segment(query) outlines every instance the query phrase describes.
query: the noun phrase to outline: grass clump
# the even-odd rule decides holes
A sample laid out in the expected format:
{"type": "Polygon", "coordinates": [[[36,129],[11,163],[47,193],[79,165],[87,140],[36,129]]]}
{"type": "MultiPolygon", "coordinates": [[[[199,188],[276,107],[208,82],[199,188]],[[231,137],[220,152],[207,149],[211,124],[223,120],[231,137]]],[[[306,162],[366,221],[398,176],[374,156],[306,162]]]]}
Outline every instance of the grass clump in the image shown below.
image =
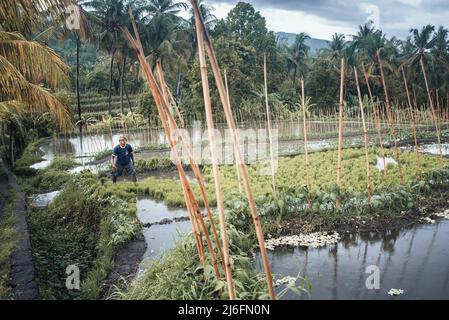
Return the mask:
{"type": "Polygon", "coordinates": [[[35,163],[43,160],[41,152],[38,149],[39,145],[43,143],[45,140],[45,138],[43,138],[32,142],[27,145],[19,159],[17,160],[15,164],[15,168],[28,167],[33,164],[35,163]]]}
{"type": "Polygon", "coordinates": [[[105,187],[91,173],[84,173],[73,176],[67,183],[62,191],[47,210],[42,211],[30,212],[29,219],[34,258],[37,270],[40,293],[44,299],[96,299],[100,294],[102,281],[112,269],[114,265],[113,261],[118,247],[132,238],[141,227],[136,217],[135,202],[127,202],[114,195],[107,195],[101,191],[105,187]],[[68,265],[76,265],[80,268],[81,284],[80,291],[66,289],[65,284],[66,277],[65,270],[68,265]]]}
{"type": "Polygon", "coordinates": [[[10,281],[11,281],[10,274],[10,257],[12,252],[17,244],[19,239],[19,235],[15,228],[16,222],[15,208],[17,201],[17,193],[10,193],[9,197],[6,200],[6,204],[3,209],[3,213],[0,217],[0,244],[1,242],[0,251],[0,299],[12,299],[12,295],[10,281]]]}

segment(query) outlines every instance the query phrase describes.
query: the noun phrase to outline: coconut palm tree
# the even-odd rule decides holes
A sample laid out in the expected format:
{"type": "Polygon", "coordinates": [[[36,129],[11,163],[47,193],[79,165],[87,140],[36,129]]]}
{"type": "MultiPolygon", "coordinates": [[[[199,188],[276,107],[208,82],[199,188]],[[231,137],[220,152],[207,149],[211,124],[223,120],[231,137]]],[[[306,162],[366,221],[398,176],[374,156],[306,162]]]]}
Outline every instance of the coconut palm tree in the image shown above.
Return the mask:
{"type": "Polygon", "coordinates": [[[329,45],[329,48],[326,48],[325,52],[328,54],[331,59],[331,60],[335,60],[340,61],[344,50],[347,44],[344,34],[339,34],[335,33],[332,37],[332,40],[329,45]]]}
{"type": "Polygon", "coordinates": [[[0,5],[0,121],[2,125],[2,143],[10,163],[14,165],[14,155],[16,147],[14,145],[15,137],[21,136],[23,140],[26,136],[23,132],[20,119],[26,116],[45,113],[49,111],[57,119],[59,127],[63,129],[68,129],[72,127],[72,116],[68,108],[55,96],[51,93],[52,89],[68,86],[68,67],[54,51],[42,43],[31,39],[32,34],[36,31],[42,18],[61,18],[56,7],[61,9],[64,4],[60,1],[43,0],[39,2],[28,0],[11,1],[1,0],[0,5]],[[5,131],[9,131],[9,148],[5,143],[5,131]]]}
{"type": "Polygon", "coordinates": [[[181,64],[186,68],[188,59],[190,55],[190,46],[188,35],[182,27],[184,20],[178,15],[181,10],[187,9],[186,3],[169,0],[151,0],[141,8],[142,12],[141,21],[145,27],[142,31],[141,37],[148,60],[154,67],[158,59],[160,59],[164,70],[175,75],[181,64]]]}
{"type": "Polygon", "coordinates": [[[433,65],[436,63],[435,57],[431,51],[435,44],[436,40],[433,36],[435,27],[431,25],[426,25],[421,30],[415,29],[410,29],[410,35],[407,40],[409,44],[409,52],[404,58],[402,66],[406,68],[409,74],[418,74],[422,73],[427,87],[428,85],[426,69],[431,70],[433,65]]]}
{"type": "Polygon", "coordinates": [[[310,47],[306,45],[306,40],[310,39],[310,36],[303,32],[296,35],[295,40],[292,46],[287,49],[287,55],[288,69],[289,71],[293,70],[293,88],[295,88],[296,79],[298,71],[301,73],[303,73],[301,69],[304,65],[304,62],[310,50],[310,47]]]}
{"type": "MultiPolygon", "coordinates": [[[[190,8],[189,13],[189,18],[184,21],[185,29],[189,36],[191,45],[192,46],[191,51],[190,62],[193,61],[196,53],[197,45],[195,25],[195,15],[193,9],[194,8],[190,8]]],[[[215,25],[218,20],[216,16],[211,13],[214,9],[213,7],[206,4],[204,0],[199,0],[198,3],[199,8],[206,26],[206,28],[211,29],[215,25]]]]}
{"type": "MultiPolygon", "coordinates": [[[[67,107],[49,91],[52,89],[67,86],[68,82],[68,67],[52,49],[38,42],[27,39],[20,31],[30,32],[32,26],[25,26],[20,22],[33,20],[33,9],[35,22],[39,18],[41,7],[33,5],[31,0],[23,0],[16,2],[14,10],[9,6],[11,1],[1,0],[0,5],[0,15],[4,15],[5,11],[12,10],[17,14],[15,19],[12,15],[0,22],[0,106],[5,110],[9,108],[25,112],[42,112],[51,111],[57,119],[61,128],[71,128],[71,114],[67,107]],[[14,31],[15,26],[21,29],[14,31]]],[[[60,3],[54,0],[52,5],[60,3]]],[[[47,1],[49,5],[53,1],[47,1]]]]}
{"type": "Polygon", "coordinates": [[[123,37],[121,28],[130,24],[127,8],[132,5],[133,1],[119,0],[92,0],[84,3],[85,7],[96,17],[97,27],[101,30],[97,37],[99,42],[99,47],[110,53],[109,84],[108,111],[112,115],[111,105],[112,93],[113,71],[114,60],[117,54],[127,43],[123,37]]]}

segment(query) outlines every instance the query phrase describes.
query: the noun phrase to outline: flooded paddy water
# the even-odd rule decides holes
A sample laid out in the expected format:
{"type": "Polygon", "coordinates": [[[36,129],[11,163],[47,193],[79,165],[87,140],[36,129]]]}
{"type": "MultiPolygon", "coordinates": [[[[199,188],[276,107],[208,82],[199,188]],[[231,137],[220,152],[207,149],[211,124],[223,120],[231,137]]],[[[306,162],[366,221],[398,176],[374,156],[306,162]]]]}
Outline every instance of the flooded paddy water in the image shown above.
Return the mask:
{"type": "Polygon", "coordinates": [[[147,246],[143,259],[139,267],[139,272],[142,272],[151,265],[151,262],[161,257],[163,253],[171,249],[178,240],[184,235],[191,231],[192,226],[188,218],[188,213],[186,209],[182,208],[168,208],[163,202],[154,200],[149,198],[139,198],[137,201],[137,215],[139,220],[143,225],[142,233],[143,233],[147,246]],[[174,219],[184,220],[181,218],[187,218],[183,221],[175,221],[174,219]]]}
{"type": "MultiPolygon", "coordinates": [[[[271,270],[278,278],[303,276],[313,285],[309,295],[298,296],[292,292],[288,292],[282,299],[449,299],[449,247],[447,243],[449,236],[449,219],[439,219],[433,224],[423,224],[399,231],[377,232],[365,232],[342,235],[338,243],[317,248],[305,247],[278,247],[268,252],[271,270]],[[372,268],[378,268],[380,283],[379,289],[368,289],[365,282],[373,272],[372,268]],[[391,289],[400,289],[405,292],[397,297],[391,297],[388,293],[391,289]]],[[[263,272],[260,256],[256,256],[255,268],[263,272]]],[[[282,285],[277,288],[278,292],[286,287],[282,285]]]]}
{"type": "MultiPolygon", "coordinates": [[[[298,296],[292,292],[288,292],[282,299],[416,299],[449,298],[449,247],[446,242],[449,237],[449,219],[437,219],[434,223],[417,225],[411,228],[398,231],[342,234],[338,242],[317,248],[307,247],[277,247],[269,251],[269,258],[272,270],[277,279],[300,276],[307,278],[313,286],[309,295],[298,296]],[[369,266],[379,267],[380,288],[370,290],[366,287],[367,271],[369,266]],[[398,297],[392,297],[387,293],[392,289],[404,290],[398,297]]],[[[142,272],[150,266],[152,261],[159,258],[173,247],[176,241],[191,231],[191,226],[186,209],[168,208],[164,203],[147,198],[137,199],[138,217],[143,226],[142,232],[148,247],[138,270],[142,272]]],[[[106,168],[108,163],[92,163],[96,154],[110,148],[118,139],[120,133],[92,135],[54,138],[40,147],[45,160],[32,166],[37,169],[45,168],[57,156],[71,156],[81,165],[70,170],[72,174],[88,168],[95,173],[106,168]]],[[[283,139],[278,140],[279,154],[284,155],[296,153],[304,148],[301,125],[293,123],[281,128],[280,135],[283,139]]],[[[164,145],[166,141],[161,130],[128,133],[128,140],[137,149],[150,145],[164,145]]],[[[318,138],[309,140],[308,147],[311,152],[334,147],[336,138],[318,138]]],[[[168,151],[142,150],[137,156],[141,158],[170,155],[168,151]]],[[[438,144],[424,144],[419,146],[422,153],[439,154],[438,144]]],[[[344,146],[361,143],[361,135],[345,137],[344,146]]],[[[36,196],[37,203],[54,198],[57,194],[36,196]]],[[[255,269],[264,272],[258,254],[254,263],[255,269]]],[[[377,168],[383,170],[383,159],[377,156],[377,168]]],[[[443,154],[449,155],[449,144],[442,144],[443,154]]],[[[394,164],[394,159],[387,158],[387,164],[394,164]]],[[[279,285],[278,292],[284,289],[286,285],[279,285]]],[[[414,149],[409,145],[406,149],[414,149]]],[[[332,125],[329,130],[335,130],[332,125]]]]}

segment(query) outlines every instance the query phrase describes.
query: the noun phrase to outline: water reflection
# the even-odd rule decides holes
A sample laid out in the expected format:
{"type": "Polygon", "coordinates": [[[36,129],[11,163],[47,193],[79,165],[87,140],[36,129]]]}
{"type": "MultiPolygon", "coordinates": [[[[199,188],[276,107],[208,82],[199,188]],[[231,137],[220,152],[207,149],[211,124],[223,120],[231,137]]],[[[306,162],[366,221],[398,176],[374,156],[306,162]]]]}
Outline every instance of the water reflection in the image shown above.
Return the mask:
{"type": "MultiPolygon", "coordinates": [[[[442,219],[433,224],[420,225],[412,228],[400,231],[376,232],[368,232],[342,235],[342,240],[334,246],[318,248],[280,248],[270,252],[269,255],[272,271],[279,277],[300,275],[308,278],[312,284],[311,299],[449,299],[448,283],[449,279],[449,247],[446,242],[449,237],[449,220],[442,219]],[[380,290],[368,290],[364,284],[369,274],[365,274],[366,266],[375,265],[380,268],[380,290]],[[404,289],[404,294],[398,297],[390,297],[387,293],[391,288],[404,289]]],[[[294,293],[289,293],[283,298],[288,299],[308,298],[307,296],[297,297],[294,293]]],[[[256,269],[263,271],[259,255],[256,260],[256,269]]]]}

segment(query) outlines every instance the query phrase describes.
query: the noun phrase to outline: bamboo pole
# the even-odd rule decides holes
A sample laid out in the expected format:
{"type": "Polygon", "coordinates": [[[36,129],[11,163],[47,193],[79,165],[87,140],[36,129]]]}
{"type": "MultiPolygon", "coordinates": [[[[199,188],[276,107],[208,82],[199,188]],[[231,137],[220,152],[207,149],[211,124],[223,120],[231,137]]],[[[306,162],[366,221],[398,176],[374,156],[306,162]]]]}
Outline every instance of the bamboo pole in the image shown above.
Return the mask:
{"type": "MultiPolygon", "coordinates": [[[[342,126],[343,120],[344,94],[344,74],[345,62],[344,58],[341,59],[340,86],[340,93],[339,110],[339,114],[338,145],[338,149],[337,172],[337,177],[336,182],[338,188],[341,184],[340,178],[341,180],[342,158],[342,138],[343,138],[342,134],[343,128],[342,126]]],[[[337,198],[336,205],[339,209],[340,202],[338,196],[337,198]]]]}
{"type": "MultiPolygon", "coordinates": [[[[155,98],[154,100],[163,124],[165,134],[169,143],[180,178],[182,184],[185,189],[188,196],[187,205],[194,205],[197,212],[196,218],[200,221],[204,230],[215,274],[219,282],[221,277],[217,267],[217,263],[211,242],[198,205],[196,201],[182,165],[180,164],[178,152],[176,144],[173,138],[174,135],[170,131],[170,126],[168,125],[166,116],[163,109],[163,105],[169,113],[168,105],[166,105],[166,101],[162,96],[161,90],[158,86],[150,68],[145,58],[135,22],[132,16],[131,9],[129,9],[136,40],[132,37],[127,28],[123,29],[124,32],[132,48],[136,50],[139,61],[142,67],[152,94],[155,98]]],[[[204,252],[199,252],[199,257],[204,256],[204,252]]],[[[199,244],[200,248],[203,247],[201,241],[199,244]]]]}
{"type": "Polygon", "coordinates": [[[202,85],[208,131],[208,135],[210,144],[210,149],[215,188],[218,214],[219,214],[222,241],[225,267],[225,274],[227,282],[229,299],[234,300],[235,298],[235,290],[233,282],[231,266],[229,254],[227,233],[226,228],[226,222],[223,205],[223,196],[221,186],[221,181],[216,148],[216,143],[210,96],[210,92],[208,80],[206,61],[204,49],[202,28],[199,16],[195,12],[195,23],[197,38],[202,85]]]}
{"type": "Polygon", "coordinates": [[[167,84],[165,82],[165,86],[170,98],[170,100],[175,109],[176,113],[177,113],[178,119],[179,119],[181,128],[185,128],[185,122],[183,117],[179,109],[175,99],[174,98],[167,84]]]}
{"type": "Polygon", "coordinates": [[[267,124],[269,137],[270,159],[271,168],[273,193],[275,194],[276,192],[274,166],[273,152],[272,143],[271,119],[268,97],[267,73],[267,71],[266,52],[265,54],[264,52],[264,90],[265,100],[267,119],[267,124]]]}
{"type": "Polygon", "coordinates": [[[373,116],[377,132],[379,143],[381,150],[381,154],[383,161],[384,168],[383,172],[384,174],[384,178],[386,178],[387,170],[387,168],[385,154],[382,136],[381,131],[380,116],[379,116],[377,108],[374,102],[374,101],[368,76],[367,75],[364,63],[362,61],[362,70],[364,77],[368,90],[369,95],[371,104],[373,109],[373,116]]]}
{"type": "Polygon", "coordinates": [[[412,123],[412,127],[414,139],[415,147],[416,159],[418,168],[420,171],[420,163],[419,146],[417,136],[416,124],[414,115],[413,114],[413,109],[411,99],[407,82],[405,72],[403,68],[401,68],[402,75],[407,97],[408,105],[409,109],[410,119],[412,123]]]}
{"type": "MultiPolygon", "coordinates": [[[[306,175],[306,183],[307,189],[310,193],[311,188],[310,177],[310,165],[308,155],[307,134],[307,123],[305,105],[305,99],[304,80],[302,76],[301,81],[301,94],[302,100],[301,98],[303,117],[303,124],[304,146],[305,155],[306,175]]],[[[310,208],[310,203],[309,206],[310,208]]]]}
{"type": "MultiPolygon", "coordinates": [[[[180,138],[182,143],[185,145],[189,162],[189,163],[197,181],[200,189],[200,193],[203,200],[204,204],[208,217],[212,224],[210,224],[219,255],[224,268],[224,258],[222,250],[217,231],[215,225],[210,207],[209,200],[206,192],[204,180],[198,165],[195,161],[192,152],[192,147],[190,143],[186,138],[181,132],[180,138]]],[[[160,85],[165,87],[168,94],[171,98],[175,110],[178,110],[177,105],[163,76],[161,77],[162,84],[160,85]]],[[[177,129],[177,127],[173,117],[169,111],[167,115],[172,127],[177,129]]],[[[179,111],[177,113],[177,114],[181,124],[184,128],[184,121],[182,116],[179,111]]],[[[163,71],[160,70],[161,74],[163,75],[163,71]]]]}
{"type": "MultiPolygon", "coordinates": [[[[235,157],[236,170],[237,176],[238,181],[239,193],[242,193],[242,189],[240,173],[238,164],[236,160],[238,159],[235,157]]],[[[226,93],[227,99],[230,106],[231,106],[230,101],[229,91],[227,79],[227,73],[225,68],[224,73],[224,74],[226,93]]],[[[234,147],[234,153],[235,155],[237,151],[236,151],[234,147]]]]}
{"type": "Polygon", "coordinates": [[[398,168],[399,175],[400,177],[401,183],[404,183],[404,179],[401,166],[400,155],[400,151],[398,145],[398,143],[395,130],[392,121],[391,109],[389,97],[388,92],[385,81],[382,62],[380,55],[380,48],[377,52],[377,58],[379,63],[379,67],[381,75],[381,80],[384,91],[387,110],[387,120],[389,124],[390,128],[391,135],[393,136],[396,153],[398,168]]]}
{"type": "Polygon", "coordinates": [[[240,144],[231,110],[226,98],[226,93],[218,63],[206,28],[196,0],[191,0],[195,15],[195,19],[199,22],[198,27],[202,30],[197,30],[200,39],[204,38],[210,62],[224,111],[227,123],[231,131],[234,145],[238,151],[236,155],[237,155],[244,186],[250,208],[262,259],[263,264],[266,276],[266,280],[270,298],[274,300],[276,298],[273,286],[273,282],[264,241],[263,233],[252,190],[250,183],[248,171],[240,151],[240,144]]]}
{"type": "Polygon", "coordinates": [[[361,114],[362,123],[364,135],[365,145],[365,158],[366,162],[367,180],[367,184],[368,202],[369,206],[371,203],[371,180],[370,169],[369,158],[368,149],[369,145],[368,136],[365,120],[364,109],[361,93],[359,83],[357,69],[358,68],[354,67],[354,74],[356,81],[358,95],[361,114]]]}
{"type": "Polygon", "coordinates": [[[438,144],[440,160],[440,165],[443,166],[443,158],[442,154],[441,141],[438,122],[435,112],[435,110],[432,97],[431,96],[428,84],[427,77],[423,61],[423,59],[421,56],[420,61],[420,65],[423,73],[426,89],[429,102],[431,109],[433,119],[436,131],[437,140],[438,144]]]}
{"type": "MultiPolygon", "coordinates": [[[[200,193],[203,200],[210,223],[212,231],[219,255],[224,267],[224,259],[217,231],[214,224],[207,194],[205,188],[204,180],[199,168],[192,155],[192,146],[181,132],[179,137],[184,145],[185,145],[190,165],[198,183],[200,189],[200,193]]],[[[160,79],[160,86],[166,89],[162,91],[164,97],[167,97],[167,94],[172,95],[165,81],[164,75],[160,61],[157,65],[157,69],[160,79]]],[[[166,115],[168,119],[169,125],[172,131],[174,137],[174,130],[178,129],[171,112],[173,111],[168,108],[168,100],[163,99],[166,115]]],[[[213,252],[213,247],[208,235],[207,229],[201,216],[199,220],[202,227],[206,235],[206,240],[210,248],[213,252]]],[[[199,208],[199,205],[194,203],[193,206],[198,215],[202,215],[199,208]]],[[[182,115],[178,112],[179,121],[183,123],[182,115]]],[[[173,99],[174,107],[176,107],[176,103],[173,99]]],[[[213,260],[213,264],[217,262],[213,260]]],[[[193,201],[195,202],[193,197],[193,201]]]]}

